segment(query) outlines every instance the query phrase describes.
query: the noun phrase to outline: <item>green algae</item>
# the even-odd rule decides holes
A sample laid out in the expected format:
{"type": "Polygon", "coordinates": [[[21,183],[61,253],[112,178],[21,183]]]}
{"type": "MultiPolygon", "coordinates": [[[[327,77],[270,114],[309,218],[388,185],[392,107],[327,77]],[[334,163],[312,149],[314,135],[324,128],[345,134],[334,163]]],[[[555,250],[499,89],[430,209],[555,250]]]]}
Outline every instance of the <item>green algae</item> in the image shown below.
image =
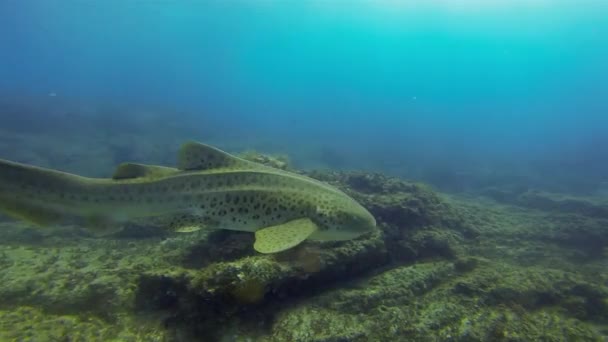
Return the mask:
{"type": "Polygon", "coordinates": [[[0,310],[0,341],[7,341],[101,341],[134,341],[167,341],[167,337],[162,328],[156,324],[139,320],[122,314],[116,322],[109,323],[97,317],[80,314],[75,315],[49,313],[36,307],[22,306],[16,308],[0,310]]]}
{"type": "Polygon", "coordinates": [[[279,316],[271,334],[264,339],[270,341],[292,340],[303,341],[349,340],[360,341],[384,340],[399,341],[442,341],[446,340],[467,341],[521,341],[530,340],[563,341],[567,340],[600,341],[604,338],[594,325],[569,316],[568,312],[551,305],[545,310],[530,310],[524,306],[537,302],[545,293],[566,296],[572,288],[579,286],[576,282],[562,288],[552,287],[552,281],[560,281],[551,277],[540,284],[536,282],[539,278],[559,272],[549,271],[530,278],[538,270],[530,270],[527,275],[518,274],[504,278],[497,275],[510,275],[505,268],[492,271],[492,280],[488,279],[492,263],[481,261],[488,269],[468,273],[465,278],[478,286],[475,293],[463,293],[461,276],[452,264],[444,262],[426,263],[420,265],[400,267],[383,273],[357,285],[356,289],[338,289],[313,298],[296,308],[283,311],[279,316]],[[299,325],[304,325],[311,328],[301,331],[299,325]]]}

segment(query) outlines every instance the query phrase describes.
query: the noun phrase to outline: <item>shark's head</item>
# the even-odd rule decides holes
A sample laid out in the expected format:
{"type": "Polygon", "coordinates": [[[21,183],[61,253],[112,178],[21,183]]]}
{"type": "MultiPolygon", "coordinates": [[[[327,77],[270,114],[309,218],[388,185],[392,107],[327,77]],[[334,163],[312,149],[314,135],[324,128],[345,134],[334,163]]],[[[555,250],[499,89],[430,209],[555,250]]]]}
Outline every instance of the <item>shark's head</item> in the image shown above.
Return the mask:
{"type": "Polygon", "coordinates": [[[357,236],[366,233],[370,232],[376,229],[376,220],[370,212],[358,203],[353,203],[356,204],[351,206],[347,209],[340,213],[341,220],[338,223],[338,227],[345,231],[357,236]]]}
{"type": "Polygon", "coordinates": [[[314,238],[325,240],[347,240],[375,230],[376,226],[376,220],[370,212],[357,202],[350,197],[344,196],[341,200],[333,201],[330,206],[318,206],[316,221],[322,228],[314,238]]]}

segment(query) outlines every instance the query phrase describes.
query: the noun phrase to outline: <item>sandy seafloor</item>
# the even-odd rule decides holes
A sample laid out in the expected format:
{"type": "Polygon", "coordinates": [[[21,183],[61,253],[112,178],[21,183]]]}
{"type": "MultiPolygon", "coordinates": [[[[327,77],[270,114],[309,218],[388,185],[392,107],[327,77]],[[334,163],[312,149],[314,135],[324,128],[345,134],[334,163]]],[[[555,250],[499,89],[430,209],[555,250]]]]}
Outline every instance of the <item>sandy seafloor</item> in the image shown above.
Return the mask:
{"type": "MultiPolygon", "coordinates": [[[[122,234],[101,238],[92,236],[79,227],[53,227],[41,229],[3,217],[0,222],[0,341],[524,341],[608,341],[608,199],[546,192],[541,190],[493,187],[465,193],[447,194],[414,183],[371,174],[326,171],[310,174],[347,190],[371,210],[380,222],[381,234],[346,243],[323,244],[308,242],[289,254],[264,256],[253,253],[249,234],[202,232],[174,235],[134,226],[122,234]]],[[[141,163],[170,161],[167,151],[178,147],[174,138],[173,145],[127,136],[118,138],[90,137],[86,144],[55,141],[40,136],[3,132],[0,148],[6,158],[15,156],[21,161],[97,175],[109,174],[115,160],[111,149],[138,144],[131,156],[141,163]]],[[[250,153],[249,157],[272,164],[274,160],[250,153]]]]}

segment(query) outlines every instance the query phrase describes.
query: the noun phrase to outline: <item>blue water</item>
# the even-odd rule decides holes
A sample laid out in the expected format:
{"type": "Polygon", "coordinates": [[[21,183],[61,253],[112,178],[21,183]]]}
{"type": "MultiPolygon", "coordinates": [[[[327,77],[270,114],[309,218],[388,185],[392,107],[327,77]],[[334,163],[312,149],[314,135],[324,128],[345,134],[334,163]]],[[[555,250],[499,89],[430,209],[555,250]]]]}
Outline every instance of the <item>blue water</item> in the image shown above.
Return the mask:
{"type": "MultiPolygon", "coordinates": [[[[440,171],[435,178],[449,177],[464,170],[537,168],[539,173],[569,169],[570,174],[602,181],[608,173],[608,3],[604,1],[529,0],[293,1],[6,1],[0,2],[0,88],[3,100],[74,103],[124,108],[124,115],[138,116],[131,108],[147,108],[164,117],[156,126],[160,132],[167,122],[182,122],[190,128],[182,139],[212,140],[246,148],[261,142],[303,161],[302,165],[373,169],[424,179],[432,171],[440,171]]],[[[0,113],[1,120],[9,120],[6,113],[0,113]]],[[[61,130],[66,121],[54,123],[61,130]]]]}

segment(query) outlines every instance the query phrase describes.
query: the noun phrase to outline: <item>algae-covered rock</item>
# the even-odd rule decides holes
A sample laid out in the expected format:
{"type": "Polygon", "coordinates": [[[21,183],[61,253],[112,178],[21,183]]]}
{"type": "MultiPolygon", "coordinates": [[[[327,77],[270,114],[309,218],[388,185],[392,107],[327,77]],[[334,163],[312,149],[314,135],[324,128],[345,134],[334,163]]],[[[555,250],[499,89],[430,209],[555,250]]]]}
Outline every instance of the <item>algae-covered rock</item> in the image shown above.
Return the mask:
{"type": "Polygon", "coordinates": [[[536,232],[535,237],[556,243],[562,246],[575,249],[581,252],[588,258],[597,258],[601,259],[605,256],[605,252],[608,247],[608,219],[569,214],[557,213],[547,217],[547,220],[550,224],[550,228],[543,231],[536,232]]]}
{"type": "Polygon", "coordinates": [[[2,270],[0,277],[0,308],[5,306],[38,305],[51,312],[75,314],[82,313],[113,321],[117,313],[132,310],[134,306],[134,296],[136,288],[136,281],[144,270],[155,269],[170,259],[171,251],[165,252],[160,240],[154,239],[134,241],[122,239],[113,240],[88,238],[77,234],[69,234],[60,230],[58,235],[52,235],[57,232],[52,226],[46,231],[38,229],[41,234],[27,241],[27,237],[33,229],[25,224],[7,222],[0,225],[0,231],[10,231],[0,246],[0,263],[2,270]]]}
{"type": "Polygon", "coordinates": [[[598,284],[589,283],[575,273],[560,270],[535,267],[516,267],[503,264],[486,265],[475,272],[464,277],[455,284],[454,292],[474,297],[486,304],[497,305],[520,306],[526,309],[534,310],[546,306],[560,306],[570,314],[576,314],[569,309],[576,303],[573,298],[581,299],[585,304],[580,305],[580,309],[588,312],[579,312],[575,315],[594,316],[600,320],[604,314],[608,314],[608,308],[602,302],[602,298],[608,298],[608,288],[598,284]]]}
{"type": "MultiPolygon", "coordinates": [[[[518,199],[508,202],[510,206],[508,215],[502,215],[500,223],[493,235],[504,234],[510,235],[511,245],[516,241],[520,249],[533,243],[543,247],[533,251],[531,245],[528,249],[528,253],[545,254],[552,243],[560,247],[562,255],[570,255],[574,258],[587,261],[593,259],[602,259],[608,246],[608,218],[604,217],[603,211],[607,208],[605,202],[599,199],[587,199],[579,197],[551,194],[535,191],[529,191],[515,198],[518,199]],[[533,208],[524,216],[521,208],[533,208]]],[[[491,206],[487,205],[484,209],[486,215],[492,215],[491,206]]],[[[501,238],[503,243],[508,239],[501,238]]],[[[496,216],[491,220],[498,220],[496,216]]]]}
{"type": "Polygon", "coordinates": [[[533,208],[554,211],[574,213],[588,217],[595,217],[608,219],[608,204],[604,203],[599,203],[593,200],[572,196],[567,196],[539,191],[528,191],[518,196],[518,202],[523,205],[533,208]]]}
{"type": "Polygon", "coordinates": [[[279,313],[271,327],[271,332],[261,341],[355,341],[394,340],[406,327],[403,323],[411,319],[412,306],[416,303],[417,297],[430,291],[442,281],[450,277],[453,269],[450,263],[440,262],[438,263],[427,263],[415,266],[405,266],[384,272],[369,279],[353,282],[348,287],[331,290],[313,297],[301,305],[288,308],[279,313]]]}
{"type": "Polygon", "coordinates": [[[113,275],[107,274],[101,275],[97,268],[103,265],[121,261],[105,253],[97,253],[100,251],[89,251],[96,254],[87,256],[104,260],[97,263],[91,263],[82,257],[80,253],[86,253],[87,248],[74,247],[64,249],[51,248],[39,249],[29,247],[14,247],[2,248],[0,252],[2,262],[5,266],[1,275],[0,298],[4,304],[16,305],[37,303],[44,306],[48,310],[59,312],[93,312],[94,314],[105,315],[104,310],[99,310],[101,305],[106,309],[126,308],[131,307],[129,293],[134,290],[123,286],[125,278],[129,277],[129,268],[120,269],[113,275]]]}
{"type": "MultiPolygon", "coordinates": [[[[366,280],[352,283],[348,287],[331,290],[313,297],[297,306],[285,309],[278,315],[268,334],[263,337],[262,341],[438,341],[516,341],[533,340],[556,341],[570,340],[585,341],[603,341],[602,335],[593,325],[582,322],[568,312],[549,305],[545,311],[529,310],[516,303],[494,302],[487,297],[493,294],[487,287],[475,293],[460,293],[461,274],[456,265],[448,262],[429,262],[410,266],[401,266],[374,276],[366,280]]],[[[549,289],[545,286],[558,279],[551,278],[536,286],[536,278],[527,279],[535,270],[530,270],[529,274],[516,276],[497,284],[496,288],[510,287],[511,291],[521,293],[523,298],[525,293],[539,293],[549,289]]],[[[475,272],[468,273],[464,277],[473,281],[484,282],[483,274],[491,273],[492,264],[487,260],[478,260],[470,271],[479,267],[480,275],[475,272]]],[[[495,271],[496,281],[500,282],[500,275],[507,276],[518,268],[506,266],[495,271]]],[[[565,286],[560,293],[566,293],[575,287],[565,286]]],[[[551,270],[539,277],[559,272],[551,270]]],[[[489,281],[486,286],[492,287],[493,283],[489,281]]]]}
{"type": "Polygon", "coordinates": [[[0,341],[90,341],[94,342],[113,341],[140,341],[163,342],[168,340],[168,336],[162,328],[156,324],[136,319],[129,315],[121,315],[119,319],[109,322],[98,317],[80,313],[74,314],[60,314],[49,312],[33,306],[21,306],[16,308],[0,309],[0,341]]]}
{"type": "Polygon", "coordinates": [[[186,324],[199,333],[204,333],[211,336],[218,330],[213,328],[221,322],[234,317],[243,315],[252,310],[264,311],[273,305],[288,298],[298,297],[311,293],[332,283],[362,274],[387,263],[387,254],[380,237],[351,241],[332,248],[321,248],[317,246],[303,246],[278,255],[254,255],[232,261],[218,262],[211,264],[200,270],[185,269],[147,274],[140,279],[138,296],[138,307],[168,310],[176,314],[166,323],[174,327],[186,324]]]}
{"type": "Polygon", "coordinates": [[[593,218],[597,218],[608,219],[608,202],[604,199],[561,194],[548,192],[534,189],[520,189],[490,187],[482,189],[481,194],[497,201],[552,212],[568,213],[593,218]]]}

